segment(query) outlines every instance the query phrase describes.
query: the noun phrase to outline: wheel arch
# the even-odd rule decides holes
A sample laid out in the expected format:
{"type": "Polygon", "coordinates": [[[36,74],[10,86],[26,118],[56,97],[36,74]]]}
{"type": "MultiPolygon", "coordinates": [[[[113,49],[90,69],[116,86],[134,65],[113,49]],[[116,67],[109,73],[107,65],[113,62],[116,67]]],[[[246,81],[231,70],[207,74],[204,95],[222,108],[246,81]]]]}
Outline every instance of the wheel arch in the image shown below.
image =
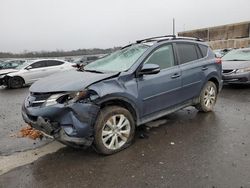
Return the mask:
{"type": "Polygon", "coordinates": [[[10,76],[8,75],[6,76],[7,84],[10,88],[10,80],[13,78],[18,78],[22,79],[24,85],[26,83],[24,78],[18,75],[10,76]]]}
{"type": "Polygon", "coordinates": [[[99,103],[100,109],[103,109],[104,107],[111,106],[119,106],[124,108],[128,110],[132,115],[134,119],[136,124],[137,124],[139,118],[139,114],[135,107],[135,105],[133,105],[133,103],[126,99],[122,98],[108,98],[104,100],[103,100],[100,102],[99,103]]]}
{"type": "Polygon", "coordinates": [[[211,81],[212,82],[216,85],[217,91],[218,94],[219,92],[219,87],[220,89],[219,82],[218,78],[217,78],[213,76],[214,77],[210,77],[207,81],[211,81]]]}

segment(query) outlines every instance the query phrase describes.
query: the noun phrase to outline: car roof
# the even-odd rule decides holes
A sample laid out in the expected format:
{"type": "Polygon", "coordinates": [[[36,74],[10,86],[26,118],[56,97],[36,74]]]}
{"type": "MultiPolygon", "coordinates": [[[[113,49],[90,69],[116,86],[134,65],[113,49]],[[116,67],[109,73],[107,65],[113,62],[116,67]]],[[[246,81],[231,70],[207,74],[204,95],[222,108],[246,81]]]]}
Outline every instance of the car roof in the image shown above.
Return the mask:
{"type": "Polygon", "coordinates": [[[24,60],[26,61],[22,64],[26,66],[25,67],[29,66],[34,63],[41,61],[48,60],[53,60],[60,61],[66,63],[64,62],[68,63],[69,62],[59,59],[52,59],[54,58],[47,59],[43,58],[45,59],[32,59],[24,60]]]}
{"type": "Polygon", "coordinates": [[[121,48],[123,49],[132,45],[137,44],[145,44],[151,46],[152,46],[158,43],[172,42],[175,41],[175,42],[179,41],[184,42],[188,42],[195,43],[207,46],[208,47],[209,45],[203,40],[199,38],[191,37],[187,37],[172,35],[164,35],[166,36],[162,36],[147,38],[145,39],[137,40],[136,43],[134,43],[127,45],[121,48]]]}
{"type": "Polygon", "coordinates": [[[34,59],[26,60],[26,62],[33,63],[41,61],[49,60],[60,61],[66,63],[64,62],[68,62],[61,59],[49,58],[43,58],[41,59],[34,59]]]}

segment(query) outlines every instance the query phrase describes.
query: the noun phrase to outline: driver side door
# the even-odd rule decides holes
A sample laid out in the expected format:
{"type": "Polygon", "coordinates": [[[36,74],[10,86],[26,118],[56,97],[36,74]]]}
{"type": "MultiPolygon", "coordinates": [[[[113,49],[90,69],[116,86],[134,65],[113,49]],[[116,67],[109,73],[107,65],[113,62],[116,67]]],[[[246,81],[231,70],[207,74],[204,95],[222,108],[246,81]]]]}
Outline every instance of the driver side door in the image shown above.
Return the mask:
{"type": "Polygon", "coordinates": [[[138,78],[137,83],[138,81],[138,90],[139,98],[141,101],[141,106],[142,118],[148,116],[149,116],[178,104],[181,100],[179,96],[181,91],[181,72],[179,67],[176,63],[172,44],[168,44],[159,47],[150,54],[145,60],[144,64],[157,64],[160,68],[160,72],[156,74],[148,75],[144,75],[138,78]]]}
{"type": "Polygon", "coordinates": [[[34,82],[41,78],[45,77],[47,74],[47,61],[45,60],[41,61],[38,61],[34,63],[27,67],[30,67],[28,70],[26,66],[26,68],[25,73],[24,71],[23,76],[25,79],[27,84],[33,83],[34,82]]]}

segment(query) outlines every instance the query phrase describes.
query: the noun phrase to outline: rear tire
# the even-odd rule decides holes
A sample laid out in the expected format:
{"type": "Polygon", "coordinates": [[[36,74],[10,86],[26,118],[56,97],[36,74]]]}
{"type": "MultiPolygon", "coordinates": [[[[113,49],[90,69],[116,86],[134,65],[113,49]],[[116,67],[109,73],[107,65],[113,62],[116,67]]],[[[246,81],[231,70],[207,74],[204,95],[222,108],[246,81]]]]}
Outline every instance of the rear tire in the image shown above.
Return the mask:
{"type": "Polygon", "coordinates": [[[105,155],[109,155],[120,151],[130,146],[133,140],[135,131],[135,122],[133,117],[130,112],[126,109],[118,106],[108,106],[101,110],[96,121],[94,129],[94,147],[97,152],[105,155]]]}
{"type": "Polygon", "coordinates": [[[9,88],[15,89],[23,87],[24,83],[24,80],[20,77],[13,77],[9,79],[9,85],[8,83],[9,88]]]}
{"type": "Polygon", "coordinates": [[[199,102],[195,107],[200,111],[204,112],[208,112],[212,111],[216,102],[217,98],[217,87],[213,82],[209,81],[208,81],[203,88],[200,94],[199,101],[199,102]]]}

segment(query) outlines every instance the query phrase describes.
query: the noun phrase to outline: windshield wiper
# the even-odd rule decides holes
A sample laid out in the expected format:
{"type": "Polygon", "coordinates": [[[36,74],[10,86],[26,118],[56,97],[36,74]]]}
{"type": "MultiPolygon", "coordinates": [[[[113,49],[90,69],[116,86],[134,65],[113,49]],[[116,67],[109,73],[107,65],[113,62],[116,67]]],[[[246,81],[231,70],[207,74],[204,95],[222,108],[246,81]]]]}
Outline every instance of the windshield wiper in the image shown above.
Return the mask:
{"type": "Polygon", "coordinates": [[[99,73],[104,74],[104,72],[99,71],[95,70],[85,69],[83,70],[87,72],[99,73]]]}

